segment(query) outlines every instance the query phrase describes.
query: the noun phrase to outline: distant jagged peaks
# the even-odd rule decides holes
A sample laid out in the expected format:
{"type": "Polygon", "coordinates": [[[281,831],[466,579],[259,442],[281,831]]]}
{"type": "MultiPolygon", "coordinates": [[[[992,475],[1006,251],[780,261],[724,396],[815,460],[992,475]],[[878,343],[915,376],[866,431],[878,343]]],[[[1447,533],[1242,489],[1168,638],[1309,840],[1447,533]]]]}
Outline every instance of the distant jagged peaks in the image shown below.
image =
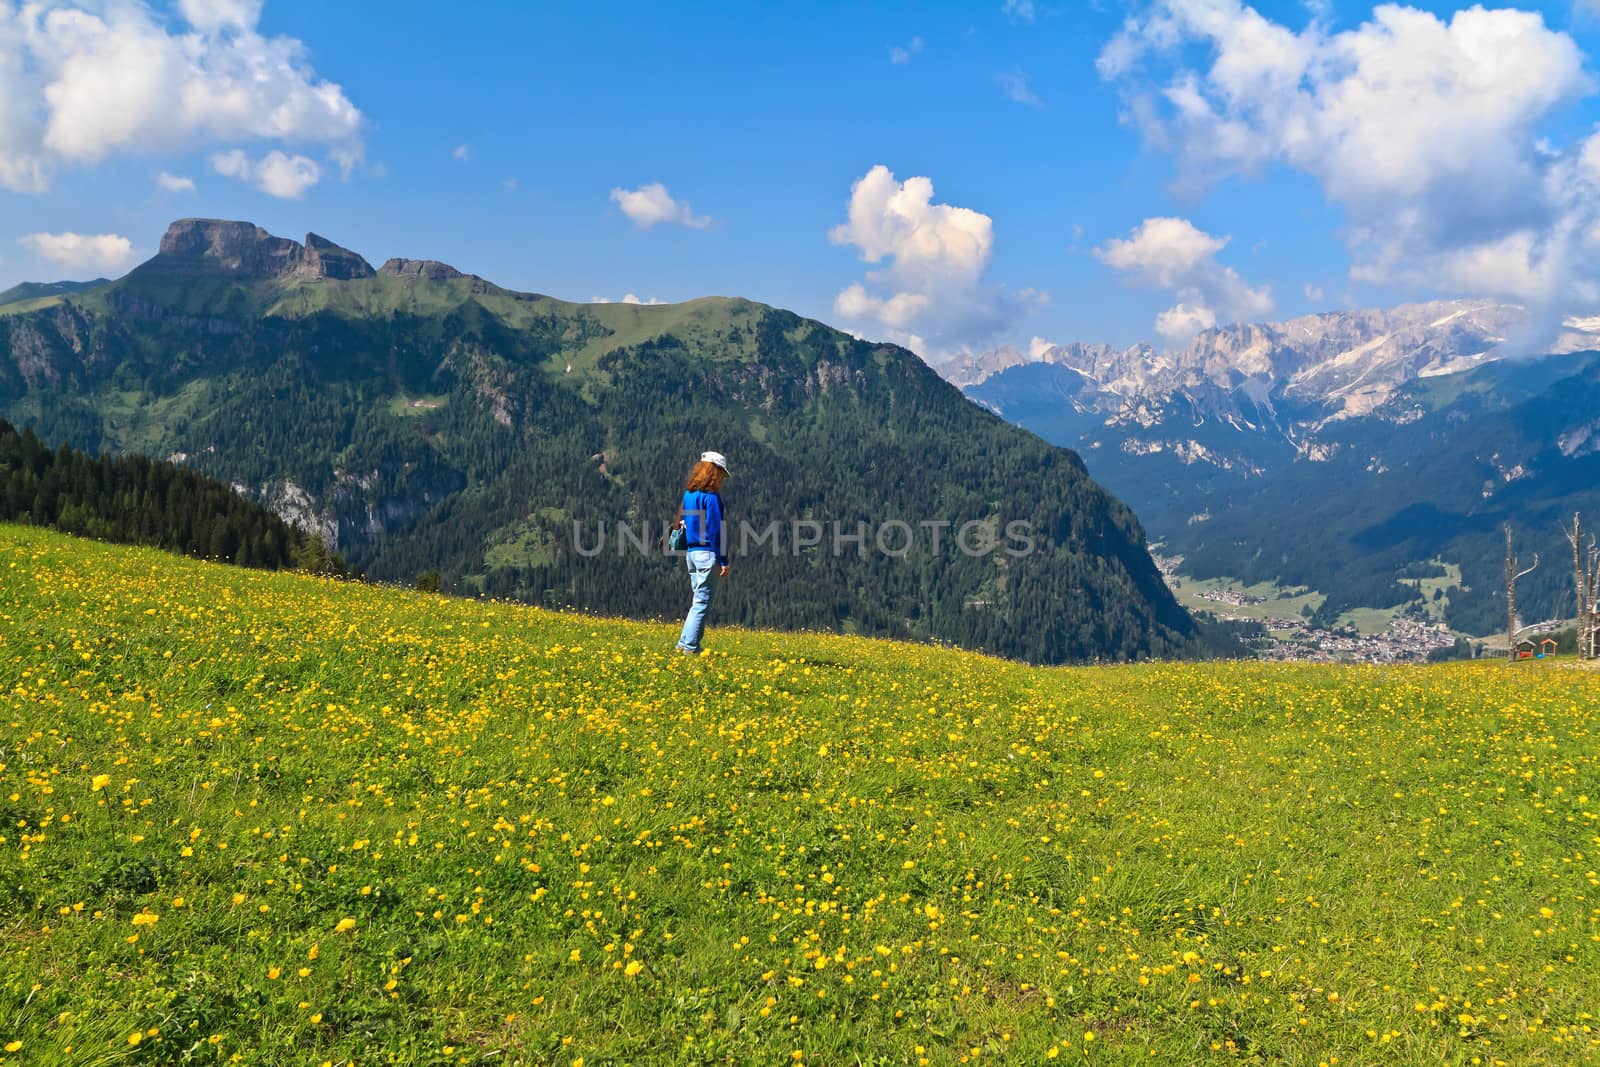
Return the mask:
{"type": "MultiPolygon", "coordinates": [[[[1071,370],[1075,404],[1112,414],[1147,401],[1161,403],[1178,395],[1203,415],[1237,415],[1241,389],[1255,408],[1269,397],[1323,403],[1346,416],[1366,414],[1384,403],[1408,381],[1461,371],[1514,354],[1509,344],[1530,322],[1525,307],[1488,299],[1464,299],[1402,305],[1394,308],[1327,312],[1276,323],[1224,325],[1203,331],[1186,347],[1159,352],[1146,343],[1119,350],[1107,345],[1035,343],[1026,354],[1007,347],[952,361],[936,369],[955,385],[969,389],[998,378],[1032,373],[1015,369],[1033,363],[1051,364],[1071,370]]],[[[1570,319],[1548,350],[1562,353],[1600,348],[1600,321],[1570,319]]]]}
{"type": "Polygon", "coordinates": [[[250,222],[209,219],[183,219],[172,223],[161,241],[157,258],[144,266],[188,267],[206,271],[218,271],[241,278],[272,279],[282,277],[348,279],[372,277],[376,272],[362,256],[315,234],[308,234],[304,244],[274,236],[250,222]]]}

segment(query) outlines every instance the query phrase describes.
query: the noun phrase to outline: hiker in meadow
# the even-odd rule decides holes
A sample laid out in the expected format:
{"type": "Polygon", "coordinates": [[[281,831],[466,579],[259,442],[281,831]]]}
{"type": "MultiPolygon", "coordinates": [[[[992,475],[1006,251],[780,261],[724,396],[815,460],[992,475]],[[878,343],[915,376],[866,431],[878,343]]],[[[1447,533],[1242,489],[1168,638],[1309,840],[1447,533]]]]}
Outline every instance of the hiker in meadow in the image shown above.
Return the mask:
{"type": "Polygon", "coordinates": [[[682,502],[682,539],[692,591],[691,604],[676,648],[681,654],[699,654],[708,609],[712,599],[715,579],[728,576],[729,569],[724,540],[724,523],[719,489],[728,475],[726,458],[720,452],[706,451],[689,473],[682,502]]]}

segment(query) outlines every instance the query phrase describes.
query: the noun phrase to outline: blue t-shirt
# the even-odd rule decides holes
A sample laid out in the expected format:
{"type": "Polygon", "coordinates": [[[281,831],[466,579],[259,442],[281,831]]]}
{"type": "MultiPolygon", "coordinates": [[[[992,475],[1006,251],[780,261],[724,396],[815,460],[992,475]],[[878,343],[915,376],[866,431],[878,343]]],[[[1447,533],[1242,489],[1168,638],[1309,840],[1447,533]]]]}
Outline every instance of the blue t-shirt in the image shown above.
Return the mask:
{"type": "Polygon", "coordinates": [[[723,521],[721,500],[718,493],[699,491],[686,491],[683,497],[682,510],[686,536],[686,549],[709,548],[717,551],[717,563],[725,567],[728,563],[723,536],[723,521]]]}

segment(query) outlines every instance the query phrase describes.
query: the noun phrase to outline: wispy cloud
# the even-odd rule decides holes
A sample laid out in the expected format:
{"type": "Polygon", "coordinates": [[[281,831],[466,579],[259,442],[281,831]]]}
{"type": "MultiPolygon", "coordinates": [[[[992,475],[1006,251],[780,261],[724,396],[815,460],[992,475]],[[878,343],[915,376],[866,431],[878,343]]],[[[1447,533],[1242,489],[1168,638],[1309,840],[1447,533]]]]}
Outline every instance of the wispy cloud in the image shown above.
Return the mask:
{"type": "Polygon", "coordinates": [[[1015,21],[1019,22],[1032,23],[1037,15],[1033,0],[1004,0],[1002,7],[1003,13],[1015,21]]]}
{"type": "Polygon", "coordinates": [[[999,74],[995,78],[1008,98],[1019,104],[1035,108],[1043,108],[1044,101],[1034,92],[1029,83],[1028,75],[1019,69],[999,74]]]}
{"type": "Polygon", "coordinates": [[[155,178],[156,183],[161,189],[171,192],[196,192],[196,186],[191,178],[174,175],[163,170],[155,178]]]}
{"type": "Polygon", "coordinates": [[[465,162],[469,161],[470,155],[470,150],[468,145],[464,144],[459,144],[451,152],[452,159],[459,162],[465,162]]]}
{"type": "Polygon", "coordinates": [[[923,50],[925,40],[920,36],[914,36],[908,44],[904,46],[896,45],[889,48],[889,56],[891,63],[898,65],[908,64],[912,58],[923,50]]]}

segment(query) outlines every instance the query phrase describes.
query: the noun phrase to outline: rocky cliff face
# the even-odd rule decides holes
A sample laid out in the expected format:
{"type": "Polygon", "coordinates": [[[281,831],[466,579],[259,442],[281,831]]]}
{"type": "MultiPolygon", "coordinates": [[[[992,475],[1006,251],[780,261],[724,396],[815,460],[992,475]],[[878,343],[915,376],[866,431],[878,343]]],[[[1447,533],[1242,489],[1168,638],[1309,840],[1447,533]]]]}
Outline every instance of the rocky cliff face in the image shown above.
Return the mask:
{"type": "Polygon", "coordinates": [[[374,270],[359,254],[339,246],[313,233],[308,233],[300,261],[294,266],[296,276],[348,280],[373,276],[374,270]]]}
{"type": "Polygon", "coordinates": [[[465,277],[462,272],[451,266],[435,260],[422,259],[390,258],[379,269],[378,274],[401,277],[413,277],[436,281],[465,277]]]}
{"type": "Polygon", "coordinates": [[[185,219],[172,223],[160,243],[158,256],[138,268],[143,271],[226,273],[240,278],[271,279],[282,277],[348,279],[370,277],[376,272],[360,255],[315,234],[308,234],[304,244],[271,235],[260,227],[247,222],[209,219],[185,219]]]}

